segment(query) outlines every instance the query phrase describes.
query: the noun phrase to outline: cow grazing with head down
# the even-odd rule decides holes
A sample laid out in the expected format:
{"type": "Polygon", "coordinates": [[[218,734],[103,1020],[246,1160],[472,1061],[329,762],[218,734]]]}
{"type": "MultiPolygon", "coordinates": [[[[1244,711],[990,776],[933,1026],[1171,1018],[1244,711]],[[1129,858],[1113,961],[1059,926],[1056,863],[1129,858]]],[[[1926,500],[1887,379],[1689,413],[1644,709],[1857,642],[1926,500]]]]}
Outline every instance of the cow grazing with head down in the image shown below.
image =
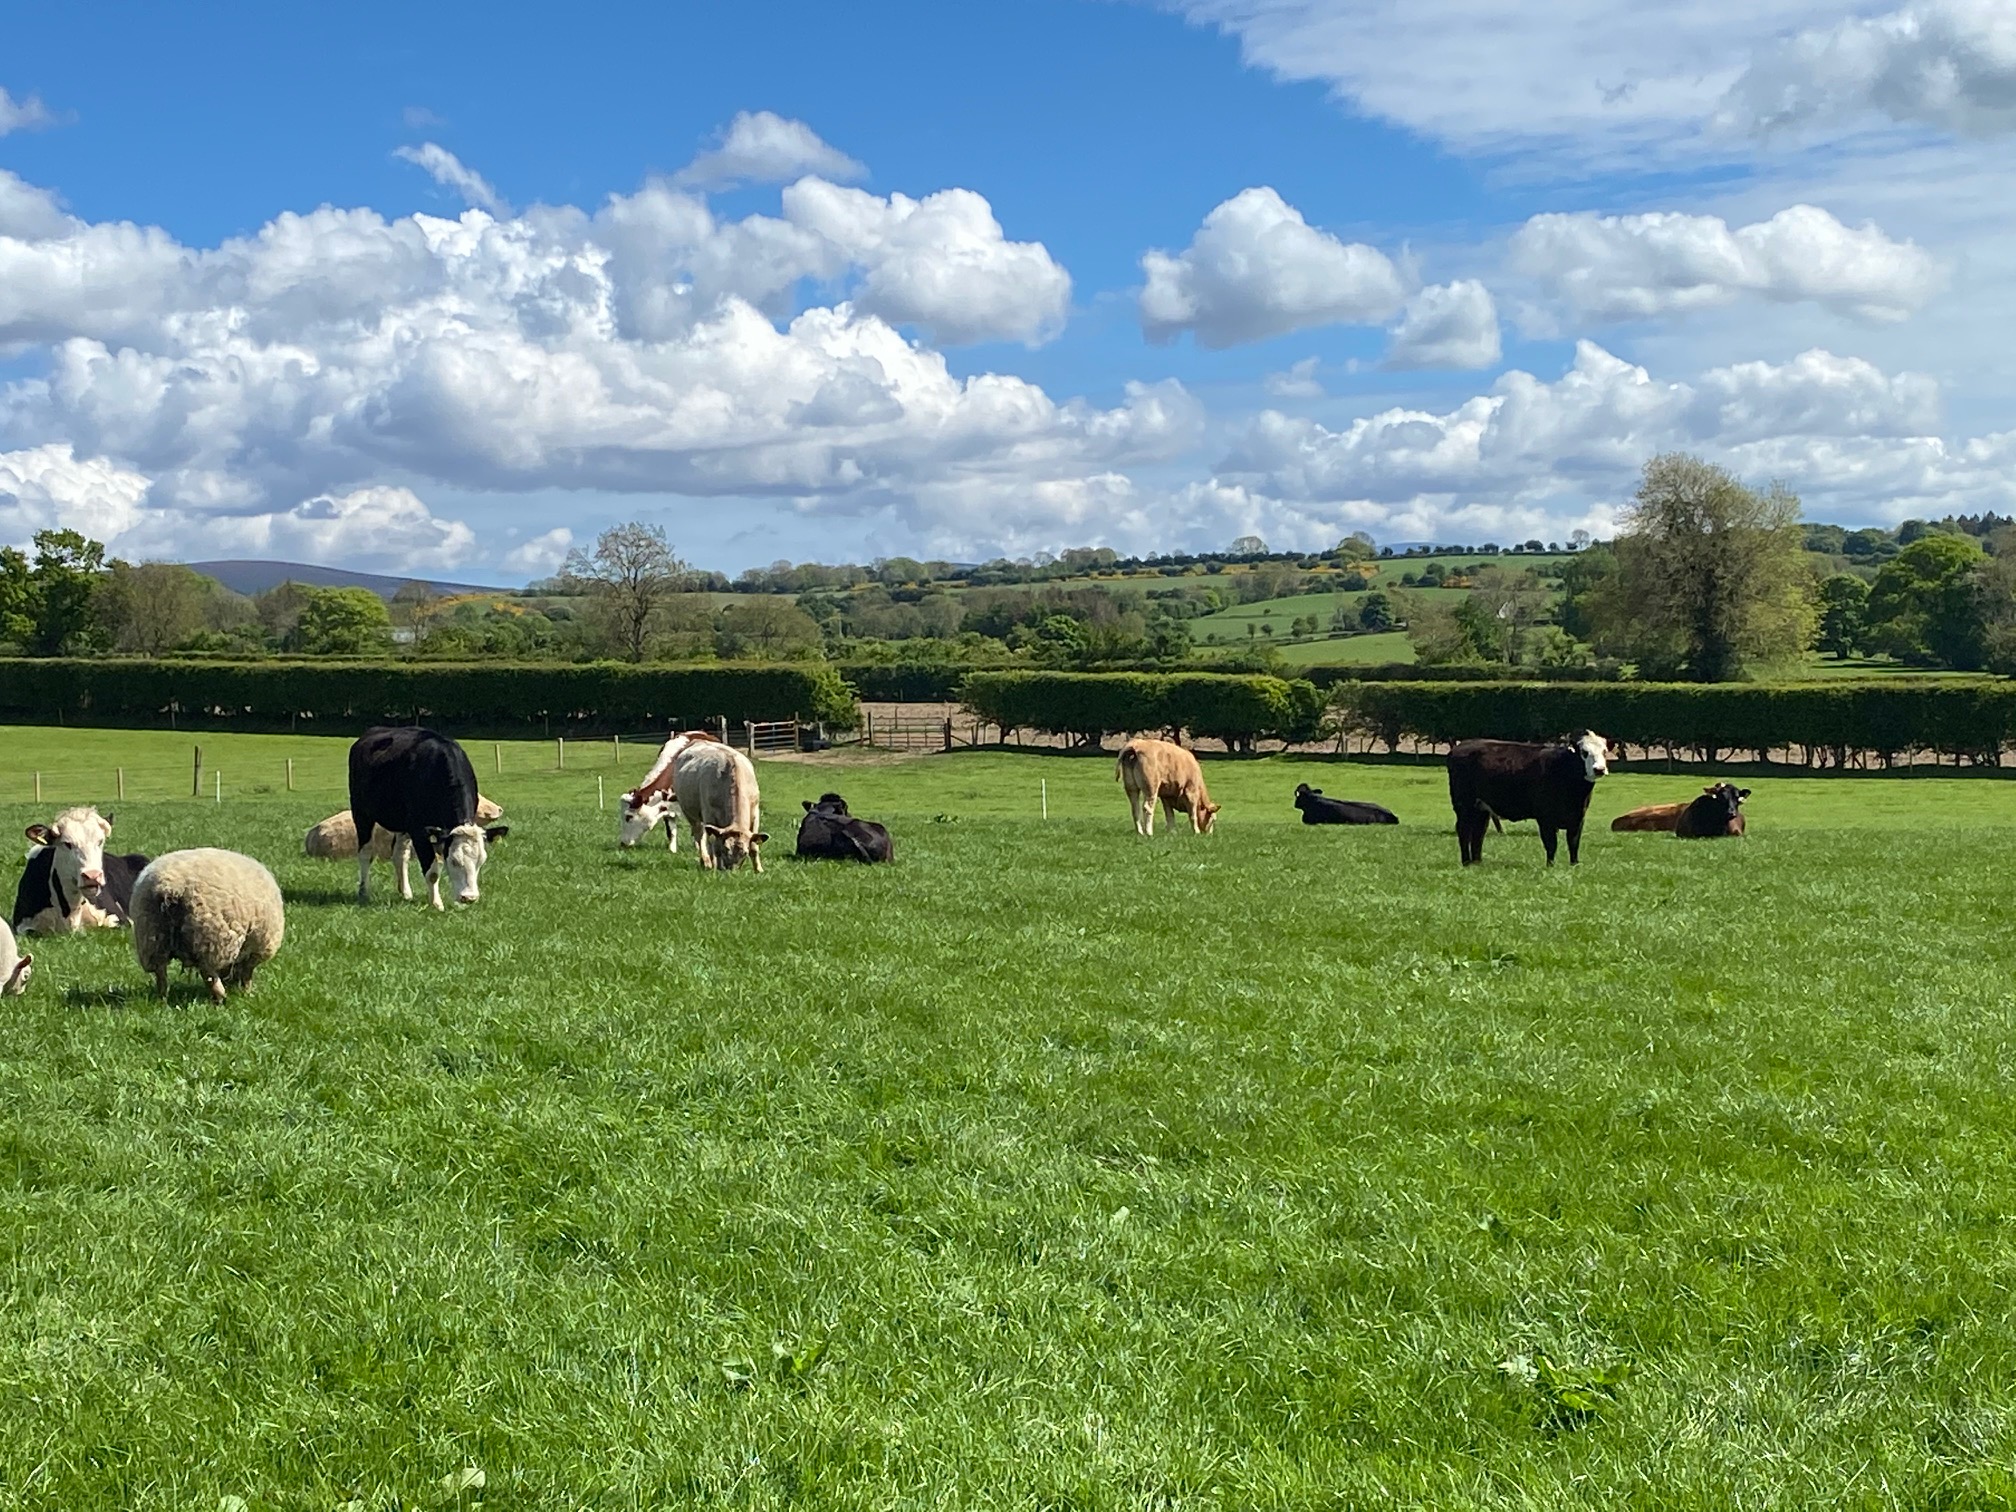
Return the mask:
{"type": "Polygon", "coordinates": [[[805,816],[800,823],[796,841],[796,855],[802,859],[856,860],[867,863],[893,861],[893,846],[887,830],[883,825],[853,817],[841,795],[829,792],[821,795],[817,803],[804,801],[805,816]]]}
{"type": "Polygon", "coordinates": [[[1137,835],[1152,836],[1156,804],[1161,803],[1167,824],[1173,829],[1178,812],[1189,814],[1196,834],[1210,834],[1220,807],[1209,799],[1200,765],[1194,753],[1174,743],[1152,738],[1136,738],[1125,743],[1116,762],[1116,779],[1122,783],[1133,811],[1137,835]]]}
{"type": "Polygon", "coordinates": [[[675,790],[674,770],[679,754],[696,742],[716,742],[716,737],[702,730],[672,735],[661,747],[651,767],[639,784],[619,797],[619,849],[633,849],[653,828],[662,823],[666,831],[669,852],[676,854],[677,824],[680,813],[675,790]]]}
{"type": "Polygon", "coordinates": [[[1744,837],[1747,825],[1740,807],[1751,791],[1723,782],[1712,785],[1685,807],[1673,831],[1678,838],[1744,837]]]}
{"type": "Polygon", "coordinates": [[[112,816],[99,814],[93,806],[77,806],[59,813],[51,823],[30,825],[24,833],[33,844],[18,888],[11,921],[14,931],[25,933],[64,934],[96,927],[118,927],[127,923],[133,884],[150,859],[140,854],[107,854],[104,848],[112,828],[112,816]]]}
{"type": "Polygon", "coordinates": [[[1579,844],[1595,782],[1608,773],[1609,741],[1593,732],[1579,731],[1563,743],[1548,745],[1491,740],[1464,741],[1452,748],[1448,760],[1449,784],[1463,866],[1480,861],[1484,834],[1494,820],[1537,820],[1549,866],[1555,862],[1558,836],[1565,832],[1571,866],[1579,862],[1579,844]]]}
{"type": "Polygon", "coordinates": [[[733,870],[747,858],[756,872],[761,874],[760,846],[770,838],[760,830],[760,795],[754,767],[748,758],[724,743],[712,741],[691,743],[673,759],[674,790],[681,813],[689,824],[703,870],[733,870]]]}
{"type": "Polygon", "coordinates": [[[429,887],[431,908],[442,911],[441,874],[446,869],[453,895],[459,903],[474,903],[480,898],[479,877],[490,843],[510,833],[508,825],[483,826],[476,821],[478,797],[473,768],[459,744],[421,726],[375,727],[356,740],[349,753],[350,808],[360,846],[358,900],[366,903],[375,828],[409,836],[429,887]]]}
{"type": "Polygon", "coordinates": [[[1335,799],[1324,796],[1321,790],[1300,783],[1296,788],[1293,803],[1301,813],[1304,825],[1344,825],[1399,824],[1397,816],[1382,806],[1367,802],[1335,799]]]}

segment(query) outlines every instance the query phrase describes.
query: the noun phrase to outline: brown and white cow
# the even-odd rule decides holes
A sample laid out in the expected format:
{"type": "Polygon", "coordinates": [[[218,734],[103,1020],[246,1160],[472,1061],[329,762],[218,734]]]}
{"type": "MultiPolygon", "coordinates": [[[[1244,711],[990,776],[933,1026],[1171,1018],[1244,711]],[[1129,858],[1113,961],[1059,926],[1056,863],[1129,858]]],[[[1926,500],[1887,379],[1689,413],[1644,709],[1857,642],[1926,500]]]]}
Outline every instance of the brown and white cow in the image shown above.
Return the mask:
{"type": "Polygon", "coordinates": [[[1609,826],[1613,832],[1672,832],[1688,803],[1681,802],[1641,806],[1616,817],[1609,826]]]}
{"type": "Polygon", "coordinates": [[[662,822],[666,830],[669,852],[677,854],[677,821],[680,811],[675,790],[674,768],[678,755],[697,742],[719,743],[716,737],[703,731],[674,734],[662,746],[647,774],[636,787],[619,796],[619,849],[633,849],[653,828],[662,822]]]}
{"type": "Polygon", "coordinates": [[[32,846],[17,892],[11,922],[17,933],[64,934],[96,927],[118,927],[127,923],[133,883],[150,858],[136,854],[107,854],[104,848],[112,828],[112,818],[87,805],[61,811],[51,823],[30,825],[25,833],[32,846]]]}
{"type": "Polygon", "coordinates": [[[1198,760],[1192,752],[1174,743],[1152,738],[1139,738],[1128,741],[1120,751],[1115,771],[1128,796],[1138,835],[1152,836],[1156,803],[1162,804],[1168,825],[1173,828],[1177,813],[1186,813],[1191,818],[1195,834],[1210,834],[1220,806],[1210,801],[1198,760]]]}
{"type": "Polygon", "coordinates": [[[761,874],[760,846],[770,838],[760,830],[760,795],[754,766],[746,756],[719,741],[694,741],[674,757],[674,786],[680,811],[690,826],[703,870],[732,870],[747,858],[756,872],[761,874]]]}

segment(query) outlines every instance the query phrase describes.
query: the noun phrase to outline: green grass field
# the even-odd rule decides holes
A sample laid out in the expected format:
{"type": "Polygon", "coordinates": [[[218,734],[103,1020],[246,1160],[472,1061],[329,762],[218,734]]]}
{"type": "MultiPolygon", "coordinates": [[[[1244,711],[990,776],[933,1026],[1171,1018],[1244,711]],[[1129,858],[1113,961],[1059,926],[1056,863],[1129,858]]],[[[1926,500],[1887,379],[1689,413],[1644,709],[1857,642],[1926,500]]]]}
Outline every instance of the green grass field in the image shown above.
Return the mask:
{"type": "Polygon", "coordinates": [[[114,839],[145,851],[223,842],[273,864],[290,896],[288,942],[253,994],[213,1009],[192,981],[154,1001],[121,933],[40,942],[31,992],[0,1007],[0,1505],[41,1508],[747,1507],[1234,1508],[1989,1507],[2016,1502],[2016,1350],[2008,1326],[2016,1121],[2016,907],[2004,882],[2016,787],[1937,776],[1750,779],[1751,839],[1710,845],[1606,832],[1612,813],[1698,790],[1701,774],[1623,771],[1601,785],[1582,867],[1546,870],[1530,825],[1488,839],[1484,865],[1460,871],[1438,767],[1272,759],[1208,764],[1220,832],[1135,840],[1108,760],[995,754],[764,765],[770,870],[709,878],[686,852],[617,854],[593,781],[645,765],[543,746],[471,747],[510,820],[475,909],[434,916],[391,895],[354,905],[352,867],[301,859],[300,831],[340,805],[342,741],[208,737],[226,801],[188,797],[188,736],[0,729],[0,823],[12,831],[132,769],[114,839]],[[784,859],[799,800],[830,786],[895,831],[893,868],[800,867],[784,859]],[[1399,829],[1302,829],[1287,801],[1297,780],[1393,806],[1399,829]]]}

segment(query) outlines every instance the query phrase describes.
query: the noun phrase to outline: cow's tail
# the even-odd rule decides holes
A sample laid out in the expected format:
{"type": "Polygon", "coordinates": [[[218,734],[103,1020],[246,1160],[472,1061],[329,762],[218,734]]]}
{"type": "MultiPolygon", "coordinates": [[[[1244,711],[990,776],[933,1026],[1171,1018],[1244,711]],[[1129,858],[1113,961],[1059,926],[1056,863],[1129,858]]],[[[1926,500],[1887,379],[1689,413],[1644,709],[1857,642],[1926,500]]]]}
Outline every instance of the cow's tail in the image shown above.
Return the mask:
{"type": "Polygon", "coordinates": [[[1115,771],[1116,781],[1124,781],[1127,769],[1131,767],[1138,769],[1141,759],[1139,751],[1131,745],[1123,748],[1118,757],[1115,771]]]}

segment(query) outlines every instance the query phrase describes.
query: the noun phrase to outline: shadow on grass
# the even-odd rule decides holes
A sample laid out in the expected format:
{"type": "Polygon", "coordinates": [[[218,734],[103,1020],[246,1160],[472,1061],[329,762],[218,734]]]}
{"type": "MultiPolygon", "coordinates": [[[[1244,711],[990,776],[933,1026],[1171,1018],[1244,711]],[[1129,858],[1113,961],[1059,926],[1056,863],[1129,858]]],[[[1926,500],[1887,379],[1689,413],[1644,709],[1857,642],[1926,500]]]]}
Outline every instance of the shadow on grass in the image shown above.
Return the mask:
{"type": "Polygon", "coordinates": [[[284,900],[289,905],[315,908],[357,906],[355,887],[333,888],[312,888],[308,889],[290,888],[283,891],[284,900]]]}
{"type": "MultiPolygon", "coordinates": [[[[72,987],[65,989],[64,998],[69,1007],[81,1009],[142,1007],[161,1000],[155,994],[150,982],[96,988],[72,987]]],[[[173,1000],[174,993],[172,987],[169,1001],[173,1000]]]]}

